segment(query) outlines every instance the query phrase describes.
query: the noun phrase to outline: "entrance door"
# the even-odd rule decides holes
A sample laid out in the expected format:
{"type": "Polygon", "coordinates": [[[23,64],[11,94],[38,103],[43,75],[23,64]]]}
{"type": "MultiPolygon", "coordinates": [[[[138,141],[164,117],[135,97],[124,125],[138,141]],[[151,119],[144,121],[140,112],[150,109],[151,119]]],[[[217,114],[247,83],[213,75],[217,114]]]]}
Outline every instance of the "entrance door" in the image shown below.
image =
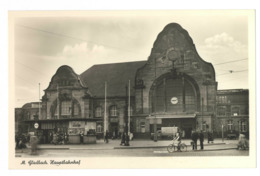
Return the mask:
{"type": "Polygon", "coordinates": [[[119,132],[118,127],[118,123],[110,123],[110,136],[114,139],[118,138],[118,130],[119,132]]]}
{"type": "Polygon", "coordinates": [[[191,127],[189,128],[183,128],[184,133],[183,136],[184,134],[183,138],[188,139],[192,138],[191,137],[191,133],[192,129],[191,127]]]}

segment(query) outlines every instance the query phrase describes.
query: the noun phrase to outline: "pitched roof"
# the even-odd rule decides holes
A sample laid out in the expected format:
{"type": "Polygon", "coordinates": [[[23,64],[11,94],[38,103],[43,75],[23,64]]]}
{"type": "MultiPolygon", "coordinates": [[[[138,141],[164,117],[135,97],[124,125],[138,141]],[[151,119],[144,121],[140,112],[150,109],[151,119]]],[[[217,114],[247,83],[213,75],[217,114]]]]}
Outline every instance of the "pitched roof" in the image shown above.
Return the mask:
{"type": "Polygon", "coordinates": [[[130,80],[131,94],[132,95],[134,95],[134,88],[135,76],[137,69],[143,66],[146,62],[147,61],[139,61],[135,62],[131,62],[119,63],[107,64],[95,65],[90,68],[81,74],[80,75],[81,81],[88,87],[90,92],[93,96],[100,97],[104,97],[105,93],[105,82],[107,82],[107,97],[126,96],[126,85],[128,85],[128,80],[130,80]]]}

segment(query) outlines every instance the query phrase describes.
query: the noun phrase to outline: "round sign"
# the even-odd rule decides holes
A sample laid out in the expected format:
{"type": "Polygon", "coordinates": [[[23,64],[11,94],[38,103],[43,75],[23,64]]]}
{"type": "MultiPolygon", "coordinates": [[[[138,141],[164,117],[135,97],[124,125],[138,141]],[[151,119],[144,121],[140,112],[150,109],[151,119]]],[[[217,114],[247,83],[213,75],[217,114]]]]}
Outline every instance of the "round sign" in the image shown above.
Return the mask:
{"type": "Polygon", "coordinates": [[[172,61],[175,61],[181,57],[181,56],[180,52],[174,49],[175,48],[171,48],[167,51],[166,56],[167,58],[172,61]]]}
{"type": "Polygon", "coordinates": [[[34,126],[37,130],[39,126],[39,124],[37,123],[35,123],[34,126]]]}
{"type": "Polygon", "coordinates": [[[178,98],[176,97],[172,97],[171,100],[172,105],[173,104],[177,104],[178,102],[178,98]]]}

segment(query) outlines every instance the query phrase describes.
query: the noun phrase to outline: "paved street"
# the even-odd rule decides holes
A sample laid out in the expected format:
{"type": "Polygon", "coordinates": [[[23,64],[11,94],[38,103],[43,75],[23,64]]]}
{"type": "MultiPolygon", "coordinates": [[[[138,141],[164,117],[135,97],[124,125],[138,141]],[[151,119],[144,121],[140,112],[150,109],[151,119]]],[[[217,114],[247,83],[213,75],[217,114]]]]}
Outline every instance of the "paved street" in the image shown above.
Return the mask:
{"type": "Polygon", "coordinates": [[[148,157],[161,156],[165,157],[178,156],[248,156],[250,151],[241,151],[236,149],[237,140],[225,140],[224,142],[220,139],[216,139],[213,144],[209,144],[205,143],[205,147],[203,151],[202,150],[192,151],[190,144],[190,140],[182,140],[188,147],[187,151],[179,152],[168,153],[167,147],[172,141],[159,141],[155,142],[151,140],[138,140],[130,141],[130,146],[120,146],[120,140],[110,140],[108,144],[105,143],[101,140],[97,141],[97,144],[67,145],[39,145],[38,155],[30,155],[30,145],[28,149],[20,150],[16,150],[16,157],[124,157],[128,156],[139,157],[148,157]]]}

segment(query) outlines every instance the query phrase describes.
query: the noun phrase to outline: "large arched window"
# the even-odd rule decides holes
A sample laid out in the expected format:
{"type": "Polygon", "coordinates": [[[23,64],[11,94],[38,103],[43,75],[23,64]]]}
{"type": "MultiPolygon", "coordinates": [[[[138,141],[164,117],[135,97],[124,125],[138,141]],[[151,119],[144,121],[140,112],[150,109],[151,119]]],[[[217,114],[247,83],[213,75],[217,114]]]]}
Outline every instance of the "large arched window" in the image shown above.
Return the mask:
{"type": "Polygon", "coordinates": [[[157,82],[156,85],[153,90],[152,99],[152,111],[157,113],[158,112],[180,113],[181,112],[193,112],[197,111],[197,104],[198,106],[196,90],[192,82],[191,82],[183,77],[184,78],[178,78],[166,77],[157,82]]]}

